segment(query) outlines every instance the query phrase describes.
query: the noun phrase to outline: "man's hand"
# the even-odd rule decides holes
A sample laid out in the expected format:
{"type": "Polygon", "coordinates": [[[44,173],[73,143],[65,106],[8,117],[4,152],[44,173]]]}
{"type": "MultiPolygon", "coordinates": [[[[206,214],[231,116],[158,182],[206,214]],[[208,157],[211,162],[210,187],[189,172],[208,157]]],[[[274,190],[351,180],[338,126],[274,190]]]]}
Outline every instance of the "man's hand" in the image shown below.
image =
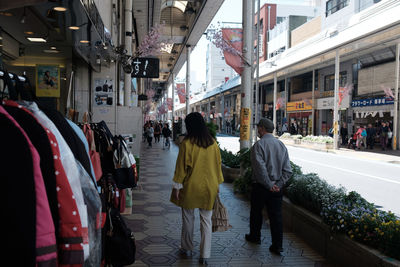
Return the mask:
{"type": "Polygon", "coordinates": [[[180,190],[174,188],[173,191],[173,195],[177,201],[178,199],[179,201],[179,194],[180,190]]]}
{"type": "Polygon", "coordinates": [[[270,190],[272,192],[280,192],[280,188],[276,185],[273,185],[270,190]]]}

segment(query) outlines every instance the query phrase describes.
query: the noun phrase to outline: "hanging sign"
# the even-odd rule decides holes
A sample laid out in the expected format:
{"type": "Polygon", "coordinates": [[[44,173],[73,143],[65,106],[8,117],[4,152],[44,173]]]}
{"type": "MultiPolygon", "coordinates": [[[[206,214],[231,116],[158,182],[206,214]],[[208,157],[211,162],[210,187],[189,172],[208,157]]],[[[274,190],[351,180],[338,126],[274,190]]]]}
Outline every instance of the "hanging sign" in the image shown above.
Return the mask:
{"type": "Polygon", "coordinates": [[[157,58],[136,58],[132,60],[132,64],[133,70],[131,75],[132,77],[141,78],[159,78],[159,59],[157,58]]]}
{"type": "Polygon", "coordinates": [[[241,121],[240,126],[240,139],[241,141],[250,140],[250,128],[251,110],[248,108],[243,108],[241,109],[240,118],[241,121]]]}

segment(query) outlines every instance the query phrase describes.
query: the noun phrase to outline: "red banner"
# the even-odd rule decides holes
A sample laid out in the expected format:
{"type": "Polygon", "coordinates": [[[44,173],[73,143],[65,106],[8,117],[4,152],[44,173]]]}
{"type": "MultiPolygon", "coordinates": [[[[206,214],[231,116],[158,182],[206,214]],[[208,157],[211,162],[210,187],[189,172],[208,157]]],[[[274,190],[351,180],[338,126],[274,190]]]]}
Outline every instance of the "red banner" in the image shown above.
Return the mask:
{"type": "Polygon", "coordinates": [[[167,98],[167,100],[168,110],[172,110],[173,101],[172,98],[167,98]]]}
{"type": "Polygon", "coordinates": [[[185,103],[186,94],[185,87],[185,83],[177,83],[176,86],[177,93],[180,101],[180,103],[185,103]]]}
{"type": "Polygon", "coordinates": [[[230,46],[232,47],[232,49],[224,50],[224,55],[226,63],[230,66],[231,66],[240,76],[243,70],[243,65],[241,57],[238,55],[242,53],[243,40],[243,36],[242,29],[236,28],[223,28],[222,31],[223,40],[230,46]]]}

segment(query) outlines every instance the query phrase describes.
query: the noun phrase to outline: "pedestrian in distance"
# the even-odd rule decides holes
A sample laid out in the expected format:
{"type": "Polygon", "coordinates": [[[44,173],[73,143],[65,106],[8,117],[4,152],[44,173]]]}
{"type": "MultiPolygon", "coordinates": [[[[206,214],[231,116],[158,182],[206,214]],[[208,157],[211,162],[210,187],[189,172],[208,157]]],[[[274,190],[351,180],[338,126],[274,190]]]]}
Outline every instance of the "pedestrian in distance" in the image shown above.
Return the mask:
{"type": "Polygon", "coordinates": [[[388,136],[389,128],[384,121],[383,123],[382,121],[379,131],[380,142],[381,144],[382,150],[386,150],[386,149],[388,142],[388,136]]]}
{"type": "Polygon", "coordinates": [[[147,134],[148,148],[152,147],[152,140],[154,136],[154,129],[152,124],[150,123],[148,126],[147,130],[147,134]]]}
{"type": "Polygon", "coordinates": [[[356,145],[356,149],[360,150],[362,146],[363,141],[363,137],[362,134],[364,129],[363,127],[358,125],[356,128],[356,133],[355,133],[357,138],[356,145]]]}
{"type": "Polygon", "coordinates": [[[341,135],[342,144],[343,146],[347,145],[348,139],[348,131],[347,124],[345,123],[343,123],[342,127],[340,129],[340,137],[341,135]]]}
{"type": "Polygon", "coordinates": [[[367,148],[373,149],[375,142],[376,131],[375,128],[372,127],[372,124],[368,124],[368,128],[366,129],[367,135],[367,148]]]}
{"type": "Polygon", "coordinates": [[[154,128],[154,133],[155,143],[158,143],[160,141],[161,129],[162,126],[161,125],[163,124],[156,122],[154,128]]]}
{"type": "Polygon", "coordinates": [[[263,218],[262,211],[266,205],[270,222],[270,226],[272,241],[272,245],[268,248],[272,253],[280,255],[283,250],[283,233],[282,210],[283,188],[291,176],[292,171],[286,146],[279,140],[272,135],[274,127],[273,122],[267,118],[262,118],[257,125],[258,135],[261,138],[255,143],[251,149],[251,164],[253,172],[252,177],[251,205],[250,216],[250,233],[245,235],[246,240],[257,244],[261,244],[261,230],[263,218]]]}
{"type": "Polygon", "coordinates": [[[162,130],[162,134],[164,138],[164,143],[165,147],[170,148],[170,138],[172,133],[170,129],[169,128],[168,123],[166,123],[165,122],[164,127],[162,130]]]}
{"type": "Polygon", "coordinates": [[[193,248],[194,222],[195,221],[194,210],[198,208],[200,215],[200,230],[201,234],[200,253],[199,263],[207,265],[207,260],[210,256],[211,252],[212,223],[211,219],[213,206],[219,190],[219,186],[223,181],[220,151],[215,139],[211,136],[202,116],[197,112],[192,112],[185,119],[187,134],[179,146],[179,151],[173,179],[173,188],[170,201],[182,208],[182,223],[181,246],[180,253],[186,256],[191,256],[193,248]]]}

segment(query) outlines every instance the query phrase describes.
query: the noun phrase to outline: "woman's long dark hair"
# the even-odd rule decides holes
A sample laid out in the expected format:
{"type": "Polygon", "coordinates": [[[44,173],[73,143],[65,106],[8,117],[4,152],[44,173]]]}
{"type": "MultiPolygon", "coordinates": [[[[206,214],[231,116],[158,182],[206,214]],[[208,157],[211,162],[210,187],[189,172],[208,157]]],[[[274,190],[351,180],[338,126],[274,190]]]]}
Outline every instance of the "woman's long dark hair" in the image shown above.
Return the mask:
{"type": "Polygon", "coordinates": [[[185,121],[187,132],[185,139],[189,139],[192,143],[204,148],[206,148],[213,144],[215,141],[213,137],[211,136],[203,118],[200,113],[196,112],[193,112],[186,116],[185,121]]]}

